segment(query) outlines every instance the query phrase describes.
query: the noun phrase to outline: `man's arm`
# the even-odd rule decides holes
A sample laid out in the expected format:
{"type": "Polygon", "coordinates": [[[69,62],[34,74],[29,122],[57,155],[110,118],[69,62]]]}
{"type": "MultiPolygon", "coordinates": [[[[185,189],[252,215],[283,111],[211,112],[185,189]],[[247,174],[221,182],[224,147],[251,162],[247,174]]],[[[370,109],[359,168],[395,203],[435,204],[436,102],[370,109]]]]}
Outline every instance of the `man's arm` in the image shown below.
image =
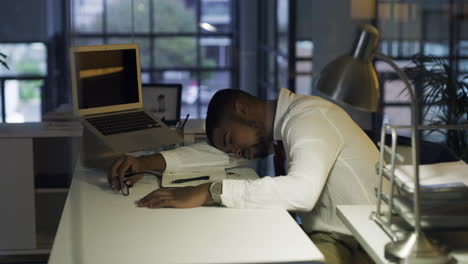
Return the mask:
{"type": "Polygon", "coordinates": [[[161,188],[154,191],[149,194],[137,202],[138,207],[159,208],[167,207],[180,208],[189,208],[198,207],[204,205],[209,205],[213,204],[213,203],[209,189],[211,183],[206,183],[196,186],[187,187],[171,188],[161,188]]]}

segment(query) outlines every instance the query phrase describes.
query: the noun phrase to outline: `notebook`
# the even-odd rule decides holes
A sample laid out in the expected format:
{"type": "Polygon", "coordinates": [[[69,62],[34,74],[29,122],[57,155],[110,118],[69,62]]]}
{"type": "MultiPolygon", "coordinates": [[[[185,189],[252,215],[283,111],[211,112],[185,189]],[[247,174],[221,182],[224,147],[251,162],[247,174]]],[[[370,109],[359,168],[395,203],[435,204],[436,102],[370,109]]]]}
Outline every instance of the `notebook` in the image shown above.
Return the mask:
{"type": "Polygon", "coordinates": [[[81,46],[70,48],[70,58],[72,81],[74,112],[87,129],[101,139],[116,152],[124,153],[145,150],[149,150],[182,142],[184,140],[174,131],[169,128],[157,118],[144,110],[142,94],[139,48],[137,44],[120,44],[118,45],[81,46]]]}

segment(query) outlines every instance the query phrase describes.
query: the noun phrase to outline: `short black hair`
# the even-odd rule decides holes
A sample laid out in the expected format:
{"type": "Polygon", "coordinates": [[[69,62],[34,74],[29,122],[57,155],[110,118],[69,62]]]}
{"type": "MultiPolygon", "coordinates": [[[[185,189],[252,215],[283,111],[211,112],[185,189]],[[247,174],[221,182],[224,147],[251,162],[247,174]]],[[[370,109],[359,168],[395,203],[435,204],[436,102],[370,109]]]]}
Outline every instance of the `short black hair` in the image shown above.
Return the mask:
{"type": "Polygon", "coordinates": [[[235,89],[223,89],[216,92],[211,99],[208,106],[206,119],[205,126],[206,135],[208,140],[208,143],[214,146],[213,137],[213,132],[214,128],[220,127],[223,120],[233,113],[234,107],[234,103],[236,99],[242,96],[251,96],[251,95],[241,90],[235,89]]]}

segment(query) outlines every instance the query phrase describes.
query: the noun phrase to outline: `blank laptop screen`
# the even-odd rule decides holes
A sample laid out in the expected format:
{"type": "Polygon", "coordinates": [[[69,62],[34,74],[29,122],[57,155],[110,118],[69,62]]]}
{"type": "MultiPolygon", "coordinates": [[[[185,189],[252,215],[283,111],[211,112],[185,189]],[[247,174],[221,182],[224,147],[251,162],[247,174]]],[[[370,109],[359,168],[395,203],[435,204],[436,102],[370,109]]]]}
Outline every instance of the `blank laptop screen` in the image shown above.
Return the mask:
{"type": "Polygon", "coordinates": [[[136,49],[126,49],[122,50],[118,50],[75,52],[75,66],[76,72],[78,108],[83,109],[133,103],[138,103],[138,79],[136,53],[136,49]]]}

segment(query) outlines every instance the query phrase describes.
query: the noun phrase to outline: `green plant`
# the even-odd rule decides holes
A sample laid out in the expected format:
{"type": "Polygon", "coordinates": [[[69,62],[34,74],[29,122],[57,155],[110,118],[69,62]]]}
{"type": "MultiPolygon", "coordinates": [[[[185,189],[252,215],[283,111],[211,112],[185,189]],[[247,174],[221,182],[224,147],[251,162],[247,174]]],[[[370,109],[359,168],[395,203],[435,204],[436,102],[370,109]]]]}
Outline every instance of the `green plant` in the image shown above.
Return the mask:
{"type": "Polygon", "coordinates": [[[7,57],[5,54],[1,53],[0,54],[0,64],[7,69],[9,69],[9,68],[5,60],[7,57]]]}
{"type": "MultiPolygon", "coordinates": [[[[417,54],[412,57],[412,61],[415,67],[408,68],[406,71],[410,79],[412,79],[413,83],[422,93],[421,100],[425,108],[422,114],[422,120],[429,124],[468,124],[468,75],[460,77],[456,76],[450,63],[445,59],[417,54]]],[[[468,131],[466,130],[437,130],[446,136],[446,140],[447,146],[451,149],[462,159],[468,163],[468,131]]]]}

